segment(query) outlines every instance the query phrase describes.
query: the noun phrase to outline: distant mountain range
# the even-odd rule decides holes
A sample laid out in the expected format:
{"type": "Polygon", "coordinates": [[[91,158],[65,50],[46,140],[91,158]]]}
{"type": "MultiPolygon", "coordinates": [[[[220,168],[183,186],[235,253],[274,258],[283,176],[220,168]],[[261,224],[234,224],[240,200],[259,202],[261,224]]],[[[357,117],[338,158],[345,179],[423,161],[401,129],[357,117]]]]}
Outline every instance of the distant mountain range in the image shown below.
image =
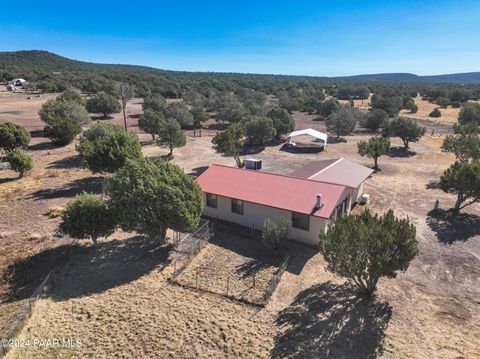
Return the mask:
{"type": "Polygon", "coordinates": [[[410,73],[392,73],[368,74],[339,77],[334,77],[337,79],[360,81],[378,81],[411,82],[434,83],[472,84],[480,84],[480,72],[469,72],[467,73],[459,73],[438,75],[422,76],[410,73]]]}
{"type": "MultiPolygon", "coordinates": [[[[102,64],[73,60],[47,51],[35,50],[25,50],[27,51],[4,52],[0,52],[0,77],[10,71],[31,73],[63,71],[73,72],[94,70],[95,71],[133,71],[145,73],[186,73],[188,72],[163,70],[145,66],[131,65],[109,64],[102,64]]],[[[350,76],[334,77],[317,77],[319,78],[343,81],[370,82],[400,82],[423,83],[440,83],[463,84],[480,84],[480,72],[470,72],[468,73],[461,73],[427,76],[421,76],[410,73],[397,73],[367,74],[350,76]]],[[[303,77],[301,76],[290,76],[293,77],[303,77]]]]}

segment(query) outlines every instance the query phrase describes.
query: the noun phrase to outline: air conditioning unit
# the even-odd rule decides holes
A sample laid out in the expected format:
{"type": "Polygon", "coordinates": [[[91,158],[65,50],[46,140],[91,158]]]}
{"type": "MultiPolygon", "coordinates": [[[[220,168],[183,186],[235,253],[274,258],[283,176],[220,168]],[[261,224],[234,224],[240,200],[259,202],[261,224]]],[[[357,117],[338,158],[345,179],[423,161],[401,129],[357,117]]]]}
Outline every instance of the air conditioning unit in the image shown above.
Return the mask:
{"type": "Polygon", "coordinates": [[[363,194],[360,198],[360,203],[363,204],[368,204],[369,202],[370,197],[369,194],[363,194]]]}
{"type": "Polygon", "coordinates": [[[245,159],[244,163],[245,169],[258,170],[260,170],[262,167],[262,160],[256,159],[245,159]]]}

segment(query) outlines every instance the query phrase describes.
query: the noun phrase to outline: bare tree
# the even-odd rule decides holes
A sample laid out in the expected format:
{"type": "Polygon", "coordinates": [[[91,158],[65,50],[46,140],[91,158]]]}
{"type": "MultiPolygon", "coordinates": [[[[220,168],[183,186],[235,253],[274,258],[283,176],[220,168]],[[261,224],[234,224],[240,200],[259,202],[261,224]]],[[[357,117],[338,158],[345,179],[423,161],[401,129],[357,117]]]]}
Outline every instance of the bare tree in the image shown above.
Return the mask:
{"type": "Polygon", "coordinates": [[[135,87],[129,84],[122,82],[118,84],[118,85],[120,97],[122,108],[123,113],[125,130],[128,131],[126,113],[126,106],[129,100],[133,98],[135,95],[135,87]]]}

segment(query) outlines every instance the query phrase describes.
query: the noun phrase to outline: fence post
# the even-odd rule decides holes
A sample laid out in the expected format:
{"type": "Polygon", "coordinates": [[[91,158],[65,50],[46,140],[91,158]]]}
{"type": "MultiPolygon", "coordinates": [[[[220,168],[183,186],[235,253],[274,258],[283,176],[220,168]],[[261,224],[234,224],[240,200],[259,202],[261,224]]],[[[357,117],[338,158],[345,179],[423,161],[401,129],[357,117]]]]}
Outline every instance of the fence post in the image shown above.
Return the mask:
{"type": "Polygon", "coordinates": [[[254,272],[253,277],[253,288],[257,287],[256,286],[256,275],[254,272]]]}
{"type": "Polygon", "coordinates": [[[198,288],[198,268],[196,271],[195,279],[196,285],[197,290],[198,288]]]}
{"type": "Polygon", "coordinates": [[[227,276],[227,294],[226,294],[228,297],[229,293],[229,284],[230,280],[229,282],[229,276],[227,276]]]}

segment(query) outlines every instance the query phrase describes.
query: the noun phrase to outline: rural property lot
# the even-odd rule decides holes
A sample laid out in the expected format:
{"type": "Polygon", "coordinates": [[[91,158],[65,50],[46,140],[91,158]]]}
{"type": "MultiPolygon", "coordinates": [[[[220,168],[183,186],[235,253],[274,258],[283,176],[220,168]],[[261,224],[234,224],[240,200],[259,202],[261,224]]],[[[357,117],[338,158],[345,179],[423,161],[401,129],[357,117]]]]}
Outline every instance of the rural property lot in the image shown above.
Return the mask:
{"type": "MultiPolygon", "coordinates": [[[[94,357],[99,358],[120,357],[223,358],[304,358],[329,357],[440,358],[478,358],[480,354],[480,205],[471,206],[458,220],[449,219],[447,212],[431,213],[434,201],[438,198],[442,209],[451,207],[455,199],[434,187],[440,175],[453,161],[453,156],[441,152],[442,135],[436,131],[434,137],[429,134],[411,146],[412,154],[405,157],[380,157],[379,164],[382,170],[366,182],[365,191],[371,195],[370,209],[380,212],[392,207],[398,216],[408,216],[416,225],[420,252],[406,273],[401,273],[394,279],[381,279],[376,299],[372,303],[354,297],[343,279],[326,271],[324,260],[313,247],[295,256],[266,308],[262,309],[230,300],[221,295],[199,292],[169,283],[165,273],[169,265],[168,247],[152,252],[156,244],[130,233],[117,232],[93,250],[84,242],[74,249],[73,255],[58,277],[50,297],[39,301],[18,338],[78,338],[83,342],[80,348],[15,348],[8,352],[8,358],[94,357]]],[[[35,167],[30,176],[20,180],[10,171],[0,171],[0,242],[0,270],[4,273],[13,258],[20,261],[11,279],[28,277],[30,287],[35,287],[55,262],[65,243],[53,237],[58,221],[43,215],[48,209],[63,205],[80,191],[100,192],[101,179],[80,168],[74,144],[60,148],[51,147],[45,138],[33,137],[29,152],[33,155],[35,167]]],[[[328,145],[325,151],[318,153],[292,153],[282,150],[281,145],[272,145],[252,155],[264,160],[264,170],[287,173],[312,160],[344,157],[365,165],[372,165],[371,161],[356,154],[356,143],[371,135],[359,131],[345,142],[328,145]]],[[[194,138],[190,136],[186,147],[175,150],[174,159],[187,173],[198,174],[211,163],[234,165],[233,159],[215,153],[207,136],[194,138]]],[[[36,114],[45,98],[26,100],[22,94],[3,94],[0,98],[0,122],[13,121],[24,125],[43,127],[36,114]]],[[[27,297],[27,292],[3,282],[4,297],[13,290],[15,299],[0,304],[0,323],[5,323],[20,301],[27,297]]],[[[297,128],[310,127],[324,131],[324,123],[305,113],[294,113],[297,128]]],[[[141,134],[144,154],[159,155],[169,152],[150,142],[150,136],[141,134]]],[[[141,113],[140,100],[132,100],[128,107],[128,115],[141,113]]],[[[129,118],[130,130],[137,132],[136,119],[129,118]]],[[[239,254],[234,248],[222,248],[233,257],[239,254]]],[[[111,121],[121,124],[123,120],[118,113],[111,121]]],[[[392,145],[400,147],[400,141],[394,140],[392,145]]]]}

